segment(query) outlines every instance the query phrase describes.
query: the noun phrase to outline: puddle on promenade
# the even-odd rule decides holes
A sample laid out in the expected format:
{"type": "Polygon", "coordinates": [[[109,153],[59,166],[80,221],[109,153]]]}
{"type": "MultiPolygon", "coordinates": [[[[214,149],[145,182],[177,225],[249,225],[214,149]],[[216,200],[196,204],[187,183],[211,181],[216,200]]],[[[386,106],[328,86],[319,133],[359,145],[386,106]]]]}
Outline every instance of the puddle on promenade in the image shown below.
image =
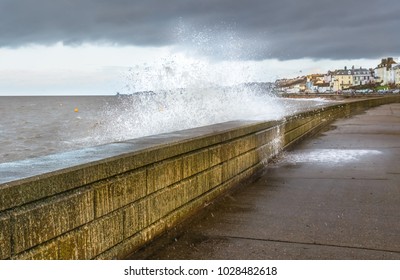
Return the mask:
{"type": "Polygon", "coordinates": [[[383,153],[377,150],[357,149],[315,149],[311,150],[301,151],[296,151],[285,153],[282,158],[282,163],[294,164],[301,163],[322,163],[341,164],[350,162],[359,161],[368,156],[375,156],[383,153]]]}

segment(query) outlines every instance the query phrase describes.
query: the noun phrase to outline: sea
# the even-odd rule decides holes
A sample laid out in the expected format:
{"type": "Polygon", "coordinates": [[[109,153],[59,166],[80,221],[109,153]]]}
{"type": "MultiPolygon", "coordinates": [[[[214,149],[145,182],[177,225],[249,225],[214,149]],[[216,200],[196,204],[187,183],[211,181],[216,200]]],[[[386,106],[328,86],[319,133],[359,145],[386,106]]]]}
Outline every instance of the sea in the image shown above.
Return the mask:
{"type": "Polygon", "coordinates": [[[197,93],[189,94],[182,92],[166,92],[159,94],[148,92],[127,96],[0,96],[0,163],[15,161],[87,147],[150,135],[174,131],[238,119],[267,120],[279,119],[294,112],[318,106],[330,101],[319,99],[286,99],[268,95],[250,94],[244,92],[216,94],[214,90],[210,90],[199,98],[197,93]]]}

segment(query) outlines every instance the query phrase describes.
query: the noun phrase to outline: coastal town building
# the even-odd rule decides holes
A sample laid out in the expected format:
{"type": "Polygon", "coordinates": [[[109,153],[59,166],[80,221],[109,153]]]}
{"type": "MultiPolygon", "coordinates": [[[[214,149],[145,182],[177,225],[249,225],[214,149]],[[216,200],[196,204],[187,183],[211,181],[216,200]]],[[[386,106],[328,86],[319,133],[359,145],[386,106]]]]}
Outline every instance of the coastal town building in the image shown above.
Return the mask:
{"type": "Polygon", "coordinates": [[[355,68],[353,65],[351,68],[347,68],[330,71],[326,74],[312,74],[291,79],[281,79],[276,81],[276,86],[280,91],[288,93],[320,93],[337,92],[349,90],[354,91],[356,90],[363,91],[379,86],[383,86],[387,85],[398,86],[400,85],[400,64],[397,64],[394,58],[389,57],[387,58],[383,58],[376,68],[372,69],[362,68],[363,67],[355,68]]]}
{"type": "Polygon", "coordinates": [[[334,92],[335,91],[340,91],[344,89],[346,89],[352,86],[352,83],[353,79],[351,70],[348,70],[346,66],[345,65],[344,69],[336,70],[335,71],[331,73],[331,86],[334,92]]]}
{"type": "Polygon", "coordinates": [[[392,68],[392,70],[394,74],[394,81],[395,85],[400,85],[400,64],[398,64],[392,68]]]}
{"type": "Polygon", "coordinates": [[[336,70],[332,72],[327,72],[330,77],[330,84],[333,91],[339,91],[347,89],[355,86],[359,86],[369,84],[374,82],[375,80],[371,70],[365,68],[359,67],[361,68],[357,68],[353,67],[349,69],[345,66],[344,69],[336,70]]]}
{"type": "Polygon", "coordinates": [[[303,76],[299,77],[298,77],[291,79],[280,79],[275,82],[277,87],[278,88],[282,91],[286,93],[298,93],[303,92],[306,90],[306,86],[307,78],[303,76]]]}
{"type": "Polygon", "coordinates": [[[374,73],[374,72],[371,68],[371,70],[360,67],[361,68],[356,69],[355,70],[353,66],[352,72],[353,70],[353,86],[359,86],[373,83],[375,82],[374,73]]]}
{"type": "Polygon", "coordinates": [[[331,90],[329,82],[326,81],[325,76],[324,74],[312,74],[307,76],[306,89],[308,92],[315,93],[323,93],[327,92],[331,90]]]}
{"type": "Polygon", "coordinates": [[[394,66],[397,64],[395,60],[391,57],[387,57],[389,58],[384,58],[382,59],[380,64],[375,68],[375,80],[376,82],[382,84],[380,85],[385,85],[394,84],[395,82],[395,71],[393,71],[394,66]]]}

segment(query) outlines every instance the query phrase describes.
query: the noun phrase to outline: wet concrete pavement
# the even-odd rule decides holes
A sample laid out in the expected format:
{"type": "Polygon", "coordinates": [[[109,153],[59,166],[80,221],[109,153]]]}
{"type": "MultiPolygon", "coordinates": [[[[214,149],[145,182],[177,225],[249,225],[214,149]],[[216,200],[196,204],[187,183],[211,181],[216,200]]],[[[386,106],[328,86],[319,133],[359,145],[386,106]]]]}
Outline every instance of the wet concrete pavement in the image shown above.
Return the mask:
{"type": "Polygon", "coordinates": [[[157,240],[131,257],[133,259],[400,259],[400,104],[389,104],[368,110],[365,114],[358,115],[334,122],[328,130],[306,140],[267,165],[261,175],[253,182],[240,187],[213,204],[186,224],[157,240]]]}

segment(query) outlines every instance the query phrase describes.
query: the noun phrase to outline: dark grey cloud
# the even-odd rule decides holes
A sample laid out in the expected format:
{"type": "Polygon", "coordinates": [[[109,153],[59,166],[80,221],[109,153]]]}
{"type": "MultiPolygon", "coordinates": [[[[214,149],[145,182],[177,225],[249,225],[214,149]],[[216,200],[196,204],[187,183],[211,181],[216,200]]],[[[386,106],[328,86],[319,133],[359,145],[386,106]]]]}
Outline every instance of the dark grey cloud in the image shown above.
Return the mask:
{"type": "Polygon", "coordinates": [[[28,44],[51,44],[62,41],[66,44],[97,43],[107,43],[125,45],[156,46],[172,45],[216,58],[256,59],[277,58],[283,60],[307,57],[317,59],[325,58],[338,59],[365,58],[376,58],[387,55],[400,56],[400,5],[398,0],[334,0],[171,0],[0,0],[0,47],[17,47],[28,44]]]}

